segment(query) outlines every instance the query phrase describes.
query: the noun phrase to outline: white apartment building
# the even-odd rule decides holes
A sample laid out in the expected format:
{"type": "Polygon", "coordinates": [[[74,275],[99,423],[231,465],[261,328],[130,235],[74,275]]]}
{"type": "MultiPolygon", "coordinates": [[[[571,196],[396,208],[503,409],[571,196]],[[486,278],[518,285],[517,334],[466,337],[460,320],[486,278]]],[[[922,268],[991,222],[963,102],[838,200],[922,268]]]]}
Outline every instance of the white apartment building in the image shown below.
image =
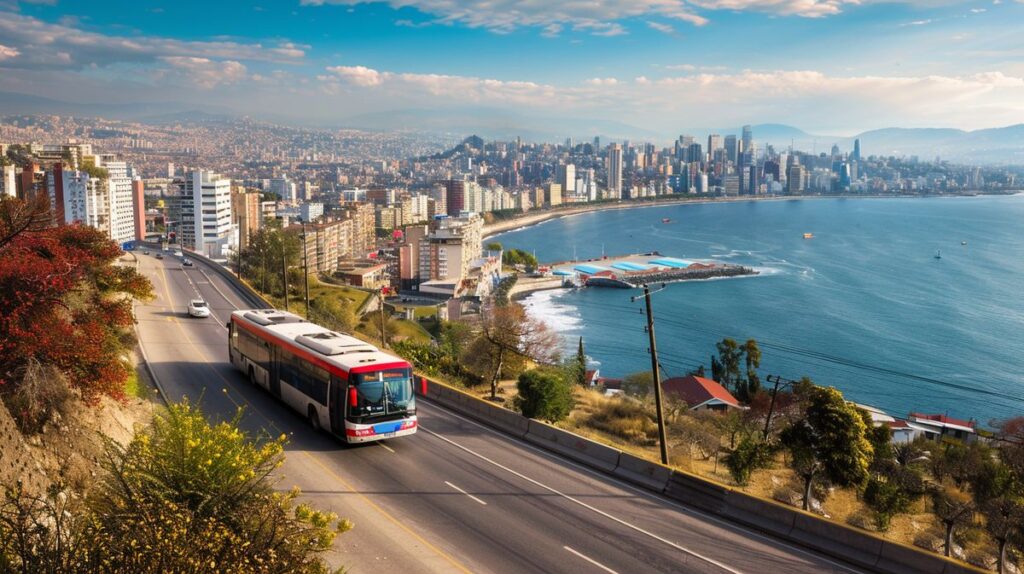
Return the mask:
{"type": "Polygon", "coordinates": [[[174,210],[177,219],[179,241],[184,247],[215,259],[227,258],[228,252],[234,249],[236,237],[235,225],[232,220],[230,188],[231,184],[230,179],[209,171],[195,170],[182,177],[176,178],[172,186],[173,202],[177,204],[174,210]]]}
{"type": "Polygon", "coordinates": [[[130,241],[135,239],[135,218],[132,190],[132,184],[133,174],[125,161],[118,161],[114,155],[105,154],[96,157],[96,165],[106,170],[108,174],[106,181],[109,204],[110,238],[119,244],[130,241]]]}
{"type": "Polygon", "coordinates": [[[56,218],[63,211],[63,224],[81,223],[95,227],[119,244],[135,240],[135,213],[132,189],[132,171],[126,162],[117,160],[115,155],[82,156],[82,162],[107,171],[105,177],[95,177],[86,171],[56,168],[47,172],[47,187],[52,206],[57,206],[56,218]]]}

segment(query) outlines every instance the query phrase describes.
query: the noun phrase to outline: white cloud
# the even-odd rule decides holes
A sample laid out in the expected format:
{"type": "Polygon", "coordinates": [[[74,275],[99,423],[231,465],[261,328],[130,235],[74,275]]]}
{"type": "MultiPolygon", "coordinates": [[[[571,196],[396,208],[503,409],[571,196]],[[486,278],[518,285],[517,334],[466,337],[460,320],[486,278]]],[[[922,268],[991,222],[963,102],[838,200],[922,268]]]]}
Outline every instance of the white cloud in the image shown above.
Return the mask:
{"type": "Polygon", "coordinates": [[[21,53],[17,49],[0,44],[0,61],[16,57],[21,53]]]}
{"type": "Polygon", "coordinates": [[[671,25],[663,23],[652,21],[646,21],[648,27],[660,32],[671,35],[675,34],[675,29],[671,25]]]}
{"type": "Polygon", "coordinates": [[[706,126],[710,120],[721,126],[756,118],[835,130],[893,125],[954,125],[965,127],[1000,125],[1018,122],[1024,113],[1024,78],[997,72],[959,76],[837,76],[806,70],[750,70],[733,73],[698,72],[659,78],[638,77],[626,82],[613,78],[592,78],[576,84],[555,85],[451,75],[395,73],[358,67],[332,67],[319,78],[325,92],[333,94],[360,90],[353,101],[370,102],[386,110],[408,105],[423,106],[516,105],[522,113],[572,113],[583,117],[612,115],[621,121],[650,129],[661,130],[669,123],[682,126],[706,126]]]}
{"type": "Polygon", "coordinates": [[[977,14],[987,12],[987,9],[983,8],[974,8],[970,9],[970,13],[977,14]]]}
{"type": "Polygon", "coordinates": [[[912,21],[900,26],[923,26],[931,23],[933,21],[930,19],[920,20],[912,21]]]}
{"type": "MultiPolygon", "coordinates": [[[[484,2],[465,0],[301,0],[304,5],[322,5],[329,4],[349,6],[364,4],[386,4],[395,9],[410,7],[435,17],[434,23],[445,24],[457,23],[473,28],[482,28],[498,33],[507,33],[522,27],[540,28],[547,36],[559,33],[565,28],[601,36],[617,36],[628,32],[619,22],[624,19],[642,17],[660,17],[701,25],[707,23],[707,19],[695,13],[692,5],[684,0],[633,0],[626,2],[619,0],[561,0],[554,2],[539,0],[489,0],[484,2]],[[553,30],[552,25],[560,26],[553,30]]],[[[841,1],[836,0],[775,0],[779,2],[796,4],[841,1]]]]}
{"type": "Polygon", "coordinates": [[[245,60],[287,63],[299,63],[309,47],[285,41],[268,46],[258,43],[244,43],[224,40],[210,41],[187,41],[155,36],[116,36],[83,30],[76,23],[54,24],[21,14],[3,13],[0,19],[0,44],[17,47],[19,55],[5,60],[3,65],[31,68],[80,68],[125,63],[157,62],[166,57],[185,57],[230,60],[245,60]]]}
{"type": "Polygon", "coordinates": [[[335,66],[326,68],[343,81],[361,87],[367,87],[380,85],[385,80],[385,75],[373,69],[362,66],[335,66]]]}
{"type": "Polygon", "coordinates": [[[220,85],[237,83],[246,78],[247,67],[236,61],[214,61],[206,58],[178,56],[169,56],[161,58],[174,71],[181,74],[187,80],[204,89],[211,89],[220,85]]]}

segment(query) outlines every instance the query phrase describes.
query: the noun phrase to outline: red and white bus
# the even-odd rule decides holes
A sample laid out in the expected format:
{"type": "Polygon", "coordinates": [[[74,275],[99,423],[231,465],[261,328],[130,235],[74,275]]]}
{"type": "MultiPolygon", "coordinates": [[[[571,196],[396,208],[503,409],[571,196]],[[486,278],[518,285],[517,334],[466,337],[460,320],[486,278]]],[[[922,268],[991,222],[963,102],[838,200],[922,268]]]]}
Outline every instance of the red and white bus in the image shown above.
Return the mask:
{"type": "Polygon", "coordinates": [[[234,311],[228,324],[230,362],[249,377],[250,382],[263,388],[308,419],[315,429],[322,429],[351,443],[372,441],[414,434],[417,426],[412,367],[409,363],[351,336],[331,331],[293,314],[273,309],[255,309],[234,311]]]}

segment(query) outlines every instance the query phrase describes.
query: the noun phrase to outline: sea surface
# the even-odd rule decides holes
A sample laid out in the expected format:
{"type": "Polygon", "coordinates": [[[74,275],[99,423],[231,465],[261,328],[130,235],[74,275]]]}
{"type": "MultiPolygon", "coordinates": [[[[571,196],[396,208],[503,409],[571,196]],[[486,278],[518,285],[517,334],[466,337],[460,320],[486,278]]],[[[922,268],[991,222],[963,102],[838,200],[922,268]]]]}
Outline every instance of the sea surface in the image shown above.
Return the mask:
{"type": "MultiPolygon", "coordinates": [[[[987,425],[993,420],[1024,414],[1024,196],[866,199],[816,199],[695,204],[593,212],[553,220],[491,238],[511,247],[533,251],[543,263],[658,250],[666,256],[750,265],[763,272],[759,276],[670,284],[653,296],[658,353],[667,377],[682,375],[701,363],[708,367],[715,342],[727,335],[741,341],[752,337],[762,343],[761,379],[770,373],[792,379],[810,375],[818,384],[836,387],[852,400],[881,408],[898,417],[913,412],[943,413],[987,425]]],[[[616,377],[651,368],[641,300],[630,302],[641,291],[591,288],[538,292],[523,301],[531,313],[564,335],[567,352],[573,352],[582,335],[588,355],[604,376],[616,377]]]]}

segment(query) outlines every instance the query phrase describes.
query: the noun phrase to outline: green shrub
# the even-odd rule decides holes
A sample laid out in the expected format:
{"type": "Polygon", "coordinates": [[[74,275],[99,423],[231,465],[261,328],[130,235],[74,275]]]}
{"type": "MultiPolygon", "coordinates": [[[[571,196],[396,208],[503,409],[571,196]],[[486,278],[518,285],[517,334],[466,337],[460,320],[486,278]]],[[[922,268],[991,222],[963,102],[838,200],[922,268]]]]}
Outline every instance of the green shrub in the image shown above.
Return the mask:
{"type": "Polygon", "coordinates": [[[532,370],[521,374],[518,379],[517,384],[518,395],[515,401],[516,408],[525,416],[551,422],[557,422],[568,416],[574,407],[573,385],[557,372],[544,370],[532,370]]]}
{"type": "Polygon", "coordinates": [[[872,476],[869,480],[864,492],[864,501],[875,513],[876,526],[880,532],[889,529],[893,516],[907,511],[912,500],[908,493],[895,481],[886,480],[884,477],[872,476]]]}
{"type": "Polygon", "coordinates": [[[756,438],[744,437],[733,451],[726,455],[724,462],[734,480],[740,485],[747,485],[754,471],[768,467],[772,460],[773,450],[769,444],[756,438]]]}

